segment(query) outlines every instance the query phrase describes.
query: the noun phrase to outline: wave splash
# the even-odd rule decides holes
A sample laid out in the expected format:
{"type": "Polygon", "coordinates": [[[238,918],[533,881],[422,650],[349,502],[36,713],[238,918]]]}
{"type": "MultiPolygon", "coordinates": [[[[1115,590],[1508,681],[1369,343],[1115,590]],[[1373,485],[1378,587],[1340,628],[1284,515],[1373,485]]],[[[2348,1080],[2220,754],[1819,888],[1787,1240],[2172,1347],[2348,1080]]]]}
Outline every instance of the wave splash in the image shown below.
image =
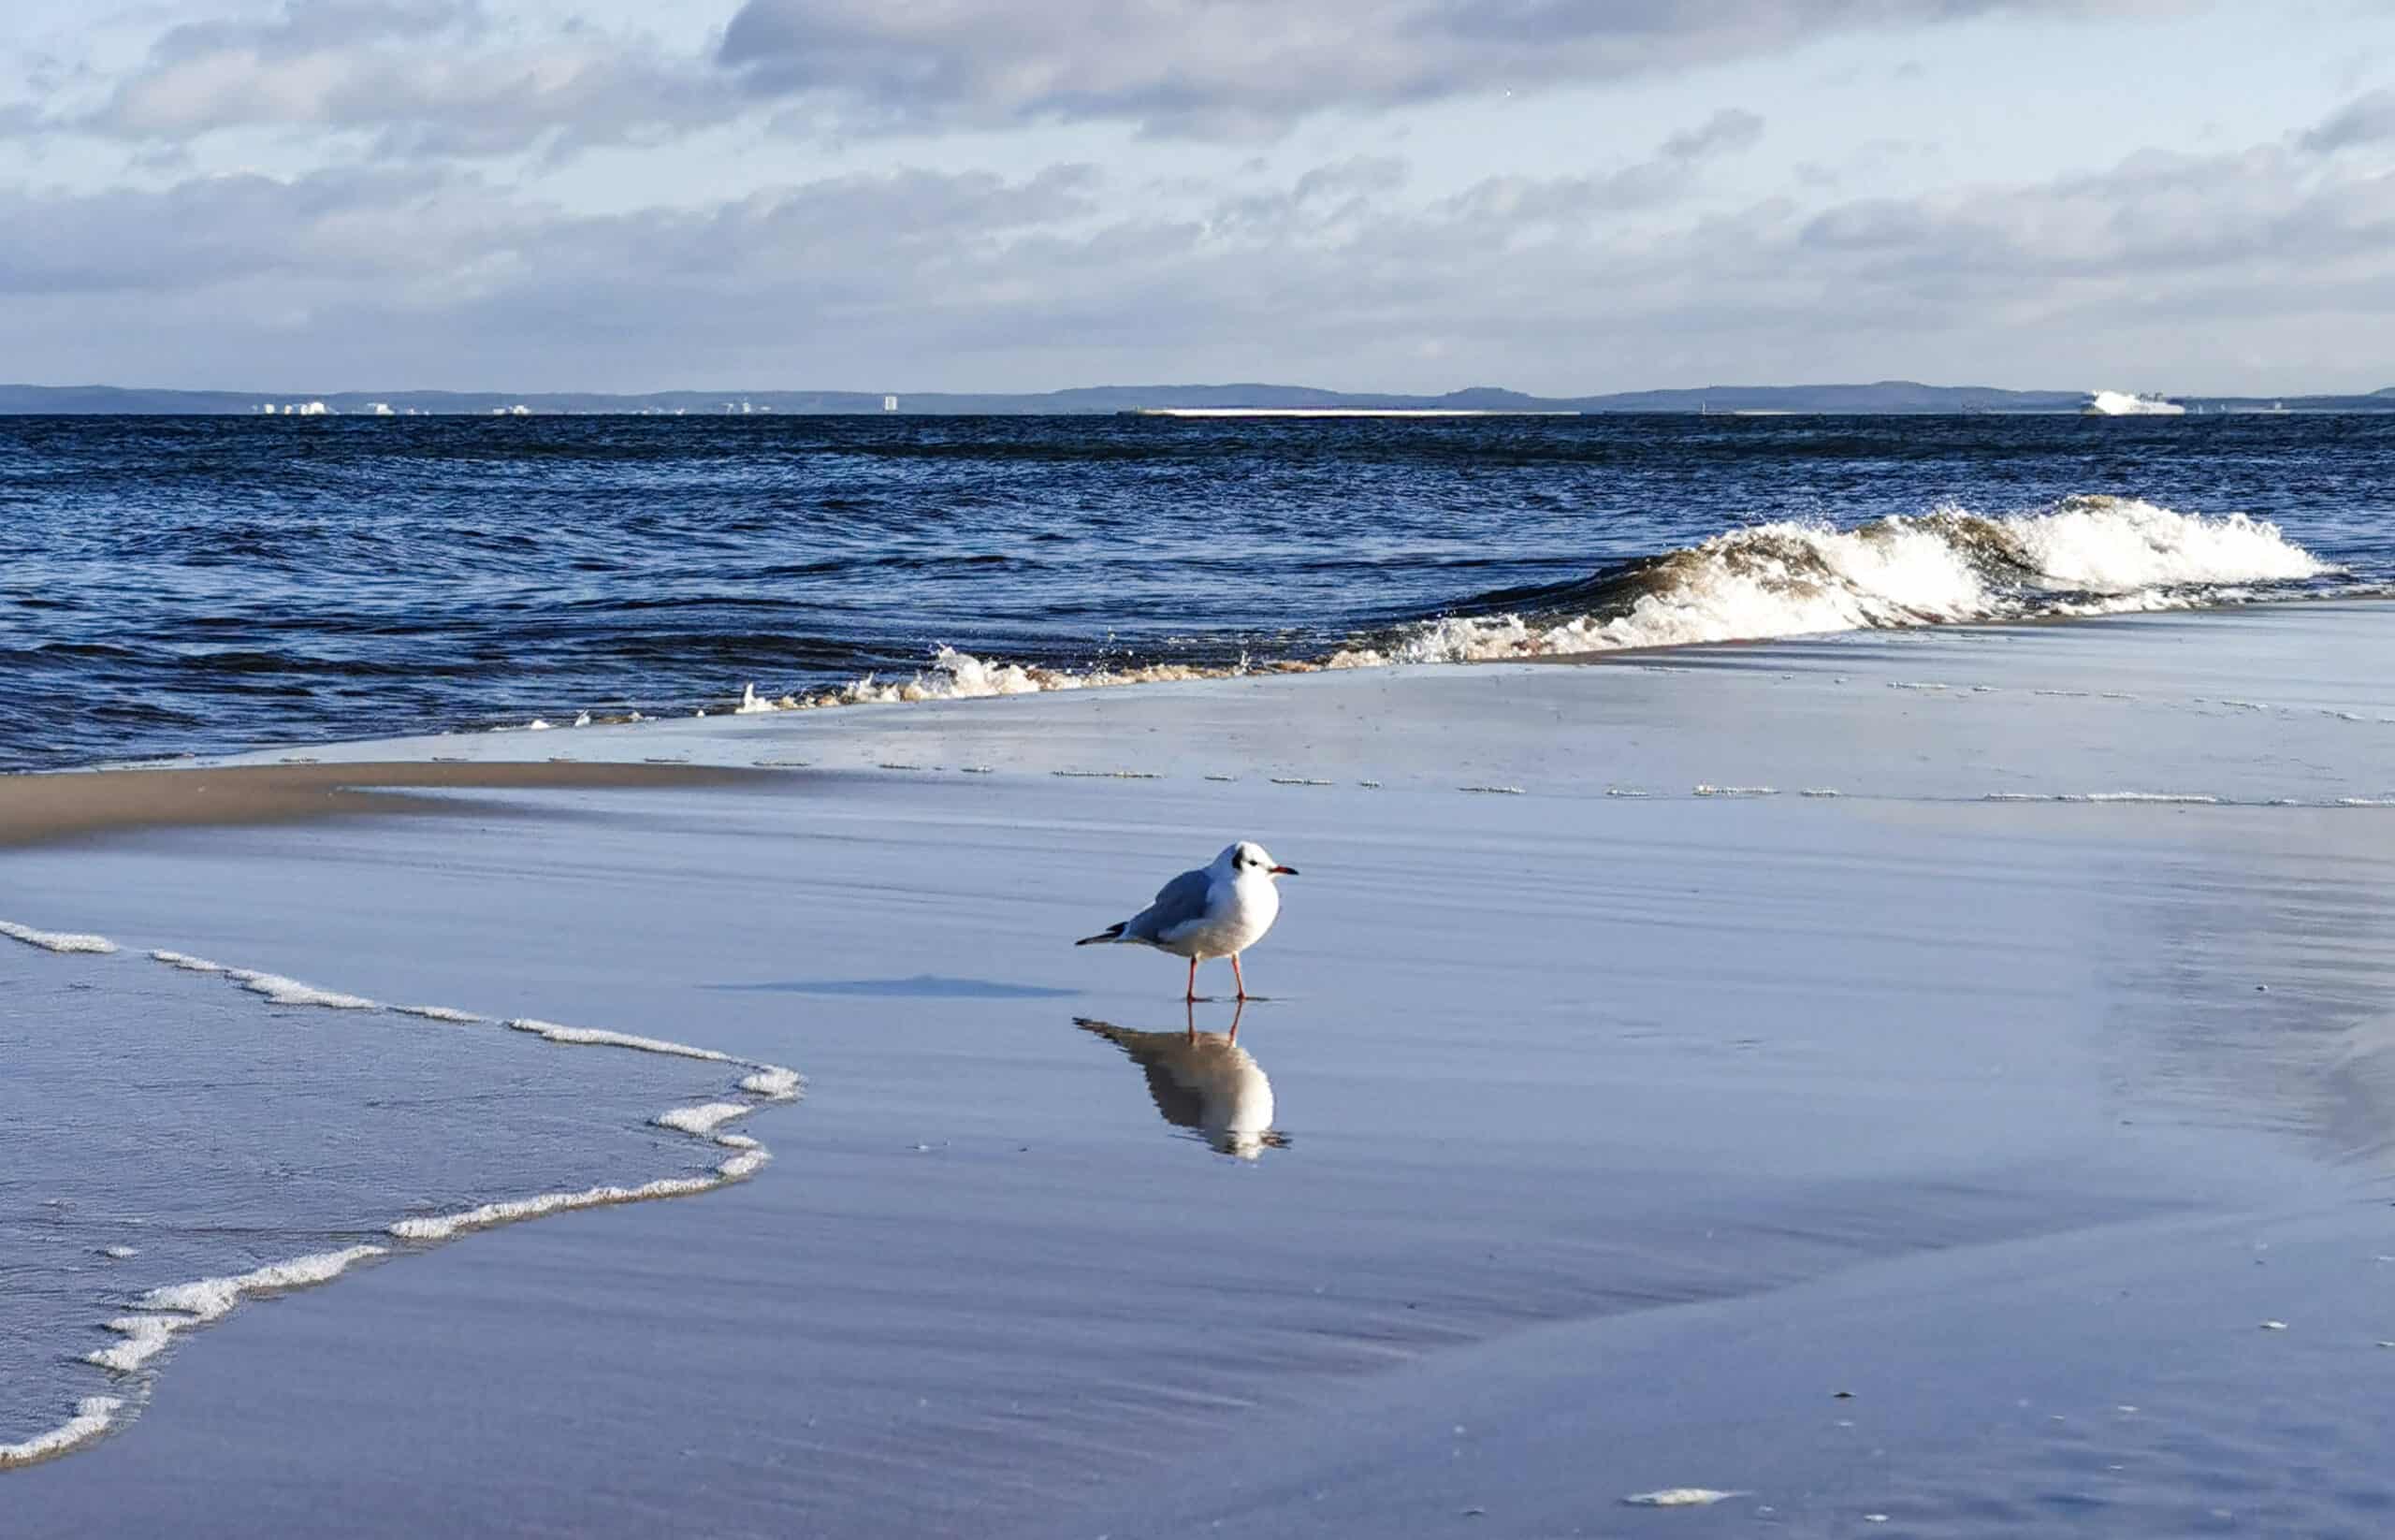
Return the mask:
{"type": "Polygon", "coordinates": [[[2261,588],[2341,573],[2286,539],[2276,525],[2243,515],[2190,516],[2139,499],[2086,494],[2035,513],[1987,516],[1953,507],[1853,527],[1779,521],[1726,531],[1698,545],[1620,564],[1572,582],[1484,594],[1438,617],[1409,621],[1319,658],[1207,663],[1154,662],[1078,670],[988,661],[943,645],[910,678],[866,676],[835,689],[768,698],[748,685],[734,714],[917,703],[1406,663],[1477,661],[1674,647],[1876,629],[2200,607],[2257,599],[2261,588]]]}
{"type": "Polygon", "coordinates": [[[1413,623],[1375,646],[1344,650],[1330,659],[1331,667],[1420,661],[1448,662],[1677,646],[1872,629],[2191,607],[2251,599],[2254,586],[2316,578],[2338,571],[2286,539],[2275,525],[2243,515],[2190,516],[2137,499],[2083,495],[2038,513],[1992,516],[1947,508],[1921,516],[1893,516],[1850,530],[1778,521],[1726,532],[1696,545],[1609,570],[1581,582],[1487,596],[1464,613],[1413,623]]]}

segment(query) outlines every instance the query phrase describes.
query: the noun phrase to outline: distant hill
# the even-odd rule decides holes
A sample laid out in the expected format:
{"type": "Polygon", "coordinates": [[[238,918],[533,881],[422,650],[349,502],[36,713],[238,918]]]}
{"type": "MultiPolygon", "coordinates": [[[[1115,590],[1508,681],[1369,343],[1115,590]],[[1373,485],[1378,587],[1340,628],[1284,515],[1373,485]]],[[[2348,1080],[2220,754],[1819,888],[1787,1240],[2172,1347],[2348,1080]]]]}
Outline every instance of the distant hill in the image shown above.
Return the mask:
{"type": "MultiPolygon", "coordinates": [[[[1887,381],[1868,384],[1762,386],[1728,385],[1547,399],[1484,385],[1430,397],[1354,392],[1270,384],[1106,385],[1033,394],[898,393],[896,411],[908,414],[1107,414],[1148,408],[1272,408],[1695,414],[2016,414],[2077,412],[2087,397],[2083,390],[2028,391],[1887,381]]],[[[409,391],[269,392],[0,385],[0,414],[123,415],[254,414],[315,405],[332,414],[492,414],[522,410],[538,414],[882,414],[886,394],[867,391],[675,391],[642,394],[409,391]]],[[[2266,398],[2176,398],[2203,411],[2375,412],[2395,411],[2395,385],[2366,395],[2266,398]]]]}

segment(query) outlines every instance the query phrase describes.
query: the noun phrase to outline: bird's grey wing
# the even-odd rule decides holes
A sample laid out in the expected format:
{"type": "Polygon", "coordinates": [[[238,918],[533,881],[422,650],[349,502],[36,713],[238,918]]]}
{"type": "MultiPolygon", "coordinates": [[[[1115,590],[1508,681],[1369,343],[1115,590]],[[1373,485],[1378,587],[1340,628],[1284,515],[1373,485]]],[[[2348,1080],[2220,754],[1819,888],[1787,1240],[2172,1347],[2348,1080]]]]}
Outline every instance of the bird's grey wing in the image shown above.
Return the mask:
{"type": "Polygon", "coordinates": [[[1192,869],[1177,876],[1159,890],[1152,905],[1125,923],[1125,937],[1150,940],[1161,938],[1171,929],[1205,916],[1212,881],[1211,873],[1205,869],[1192,869]]]}

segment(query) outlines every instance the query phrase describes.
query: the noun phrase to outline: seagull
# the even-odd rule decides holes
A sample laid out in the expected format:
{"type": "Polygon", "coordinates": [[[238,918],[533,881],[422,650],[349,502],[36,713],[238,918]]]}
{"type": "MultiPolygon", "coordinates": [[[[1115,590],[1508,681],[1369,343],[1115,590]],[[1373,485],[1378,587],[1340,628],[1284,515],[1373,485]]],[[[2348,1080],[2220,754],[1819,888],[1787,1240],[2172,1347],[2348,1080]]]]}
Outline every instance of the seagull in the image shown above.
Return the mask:
{"type": "Polygon", "coordinates": [[[1181,873],[1157,892],[1154,902],[1138,914],[1074,944],[1117,943],[1147,945],[1190,960],[1186,999],[1194,1002],[1198,963],[1205,959],[1228,956],[1232,964],[1240,1001],[1247,999],[1239,954],[1263,937],[1277,917],[1281,902],[1274,879],[1298,874],[1294,868],[1276,864],[1259,844],[1242,840],[1226,848],[1209,866],[1181,873]]]}

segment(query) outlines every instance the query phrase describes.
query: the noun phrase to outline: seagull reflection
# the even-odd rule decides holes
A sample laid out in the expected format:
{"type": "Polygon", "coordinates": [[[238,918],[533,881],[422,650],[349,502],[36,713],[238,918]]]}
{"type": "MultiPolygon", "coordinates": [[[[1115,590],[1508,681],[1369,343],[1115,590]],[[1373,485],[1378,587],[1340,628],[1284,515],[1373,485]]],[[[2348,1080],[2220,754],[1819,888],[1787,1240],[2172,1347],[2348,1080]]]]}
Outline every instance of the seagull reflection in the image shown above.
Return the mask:
{"type": "Polygon", "coordinates": [[[1265,1148],[1285,1147],[1286,1137],[1271,1128],[1275,1105],[1270,1082],[1252,1055],[1236,1042],[1240,1010],[1235,1010],[1227,1033],[1198,1032],[1192,1004],[1184,1031],[1141,1031],[1087,1018],[1076,1018],[1076,1025],[1115,1044],[1143,1069],[1157,1111],[1169,1125],[1193,1130],[1216,1151],[1248,1160],[1257,1159],[1265,1148]]]}

